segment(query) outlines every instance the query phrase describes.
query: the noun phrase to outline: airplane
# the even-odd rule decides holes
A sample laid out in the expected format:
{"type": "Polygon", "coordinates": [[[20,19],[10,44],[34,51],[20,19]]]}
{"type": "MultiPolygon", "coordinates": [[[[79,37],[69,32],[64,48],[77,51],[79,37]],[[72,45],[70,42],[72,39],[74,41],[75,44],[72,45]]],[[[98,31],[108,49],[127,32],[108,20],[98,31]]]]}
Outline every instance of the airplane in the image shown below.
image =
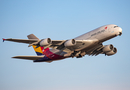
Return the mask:
{"type": "Polygon", "coordinates": [[[117,53],[117,49],[111,44],[107,45],[103,45],[102,43],[117,36],[121,36],[122,34],[122,28],[118,26],[113,24],[108,24],[110,25],[105,25],[95,29],[89,32],[75,38],[67,40],[51,40],[50,38],[42,39],[37,38],[34,34],[27,35],[28,39],[14,39],[10,38],[6,39],[3,39],[3,43],[5,41],[11,41],[21,43],[25,43],[30,45],[28,47],[32,46],[34,49],[37,55],[38,56],[15,56],[11,58],[33,60],[33,62],[49,62],[49,63],[53,61],[60,60],[67,58],[73,57],[72,58],[76,57],[77,58],[81,58],[86,55],[89,55],[96,56],[100,54],[104,54],[108,56],[109,56],[113,55],[117,53]]]}

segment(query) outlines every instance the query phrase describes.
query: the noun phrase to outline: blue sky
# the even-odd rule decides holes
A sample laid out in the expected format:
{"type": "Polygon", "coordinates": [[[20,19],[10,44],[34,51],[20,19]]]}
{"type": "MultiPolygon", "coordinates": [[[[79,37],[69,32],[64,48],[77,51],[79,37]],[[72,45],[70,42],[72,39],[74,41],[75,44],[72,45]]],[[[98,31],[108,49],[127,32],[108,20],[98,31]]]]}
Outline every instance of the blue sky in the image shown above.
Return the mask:
{"type": "Polygon", "coordinates": [[[64,40],[74,38],[89,31],[106,24],[115,24],[119,26],[123,29],[123,33],[121,37],[117,37],[103,43],[105,45],[112,44],[116,47],[118,51],[115,55],[109,57],[102,55],[96,56],[86,56],[80,59],[74,58],[65,59],[60,61],[56,61],[51,63],[34,63],[31,61],[26,60],[12,59],[11,57],[18,55],[35,55],[35,53],[31,46],[29,49],[27,44],[16,43],[12,42],[7,42],[3,43],[1,39],[0,46],[1,46],[0,55],[1,56],[0,63],[0,90],[130,90],[130,59],[129,55],[130,47],[129,49],[130,43],[130,32],[129,28],[130,24],[130,10],[129,0],[68,0],[9,0],[0,0],[0,38],[14,38],[27,39],[26,36],[32,33],[41,39],[48,38],[48,37],[54,40],[64,40]]]}

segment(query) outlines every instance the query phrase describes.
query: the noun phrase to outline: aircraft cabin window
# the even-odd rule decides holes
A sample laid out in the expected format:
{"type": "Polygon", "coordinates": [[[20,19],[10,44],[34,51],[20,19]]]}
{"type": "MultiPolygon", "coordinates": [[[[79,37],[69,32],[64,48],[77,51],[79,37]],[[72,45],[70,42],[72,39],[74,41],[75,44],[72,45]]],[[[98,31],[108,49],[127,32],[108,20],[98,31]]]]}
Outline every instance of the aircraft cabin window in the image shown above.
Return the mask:
{"type": "Polygon", "coordinates": [[[114,26],[114,28],[118,27],[119,26],[114,26]]]}

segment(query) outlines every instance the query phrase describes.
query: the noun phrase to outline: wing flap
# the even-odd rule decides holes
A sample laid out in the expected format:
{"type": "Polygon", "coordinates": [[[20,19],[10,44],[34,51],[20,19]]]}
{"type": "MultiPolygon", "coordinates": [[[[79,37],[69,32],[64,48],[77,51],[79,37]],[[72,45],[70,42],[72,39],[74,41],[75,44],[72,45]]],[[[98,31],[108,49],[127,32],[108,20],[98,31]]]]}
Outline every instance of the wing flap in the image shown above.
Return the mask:
{"type": "Polygon", "coordinates": [[[45,56],[15,56],[11,58],[15,58],[22,59],[35,60],[40,59],[44,57],[45,56]]]}

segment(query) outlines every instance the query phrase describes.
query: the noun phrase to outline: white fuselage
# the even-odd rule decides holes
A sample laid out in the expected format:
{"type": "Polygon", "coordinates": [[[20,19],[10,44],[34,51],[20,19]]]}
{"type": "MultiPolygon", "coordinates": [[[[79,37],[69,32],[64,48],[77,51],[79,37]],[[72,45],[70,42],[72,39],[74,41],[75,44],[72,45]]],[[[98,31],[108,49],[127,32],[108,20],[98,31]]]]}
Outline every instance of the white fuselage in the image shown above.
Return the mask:
{"type": "Polygon", "coordinates": [[[121,31],[122,33],[122,29],[119,27],[118,26],[114,28],[114,26],[117,26],[113,24],[109,25],[106,25],[93,30],[78,37],[74,38],[76,40],[86,40],[90,39],[88,40],[97,39],[102,42],[103,42],[113,37],[118,36],[121,31]]]}
{"type": "MultiPolygon", "coordinates": [[[[112,24],[108,25],[106,25],[93,30],[89,32],[75,38],[73,39],[78,40],[94,40],[92,41],[96,40],[98,42],[93,43],[91,46],[91,47],[97,45],[95,44],[103,43],[105,41],[117,36],[121,33],[122,33],[122,29],[116,25],[112,24]]],[[[78,47],[78,50],[81,50],[85,48],[86,46],[85,45],[81,45],[80,49],[78,47]]],[[[76,45],[75,47],[77,47],[76,45]]]]}

